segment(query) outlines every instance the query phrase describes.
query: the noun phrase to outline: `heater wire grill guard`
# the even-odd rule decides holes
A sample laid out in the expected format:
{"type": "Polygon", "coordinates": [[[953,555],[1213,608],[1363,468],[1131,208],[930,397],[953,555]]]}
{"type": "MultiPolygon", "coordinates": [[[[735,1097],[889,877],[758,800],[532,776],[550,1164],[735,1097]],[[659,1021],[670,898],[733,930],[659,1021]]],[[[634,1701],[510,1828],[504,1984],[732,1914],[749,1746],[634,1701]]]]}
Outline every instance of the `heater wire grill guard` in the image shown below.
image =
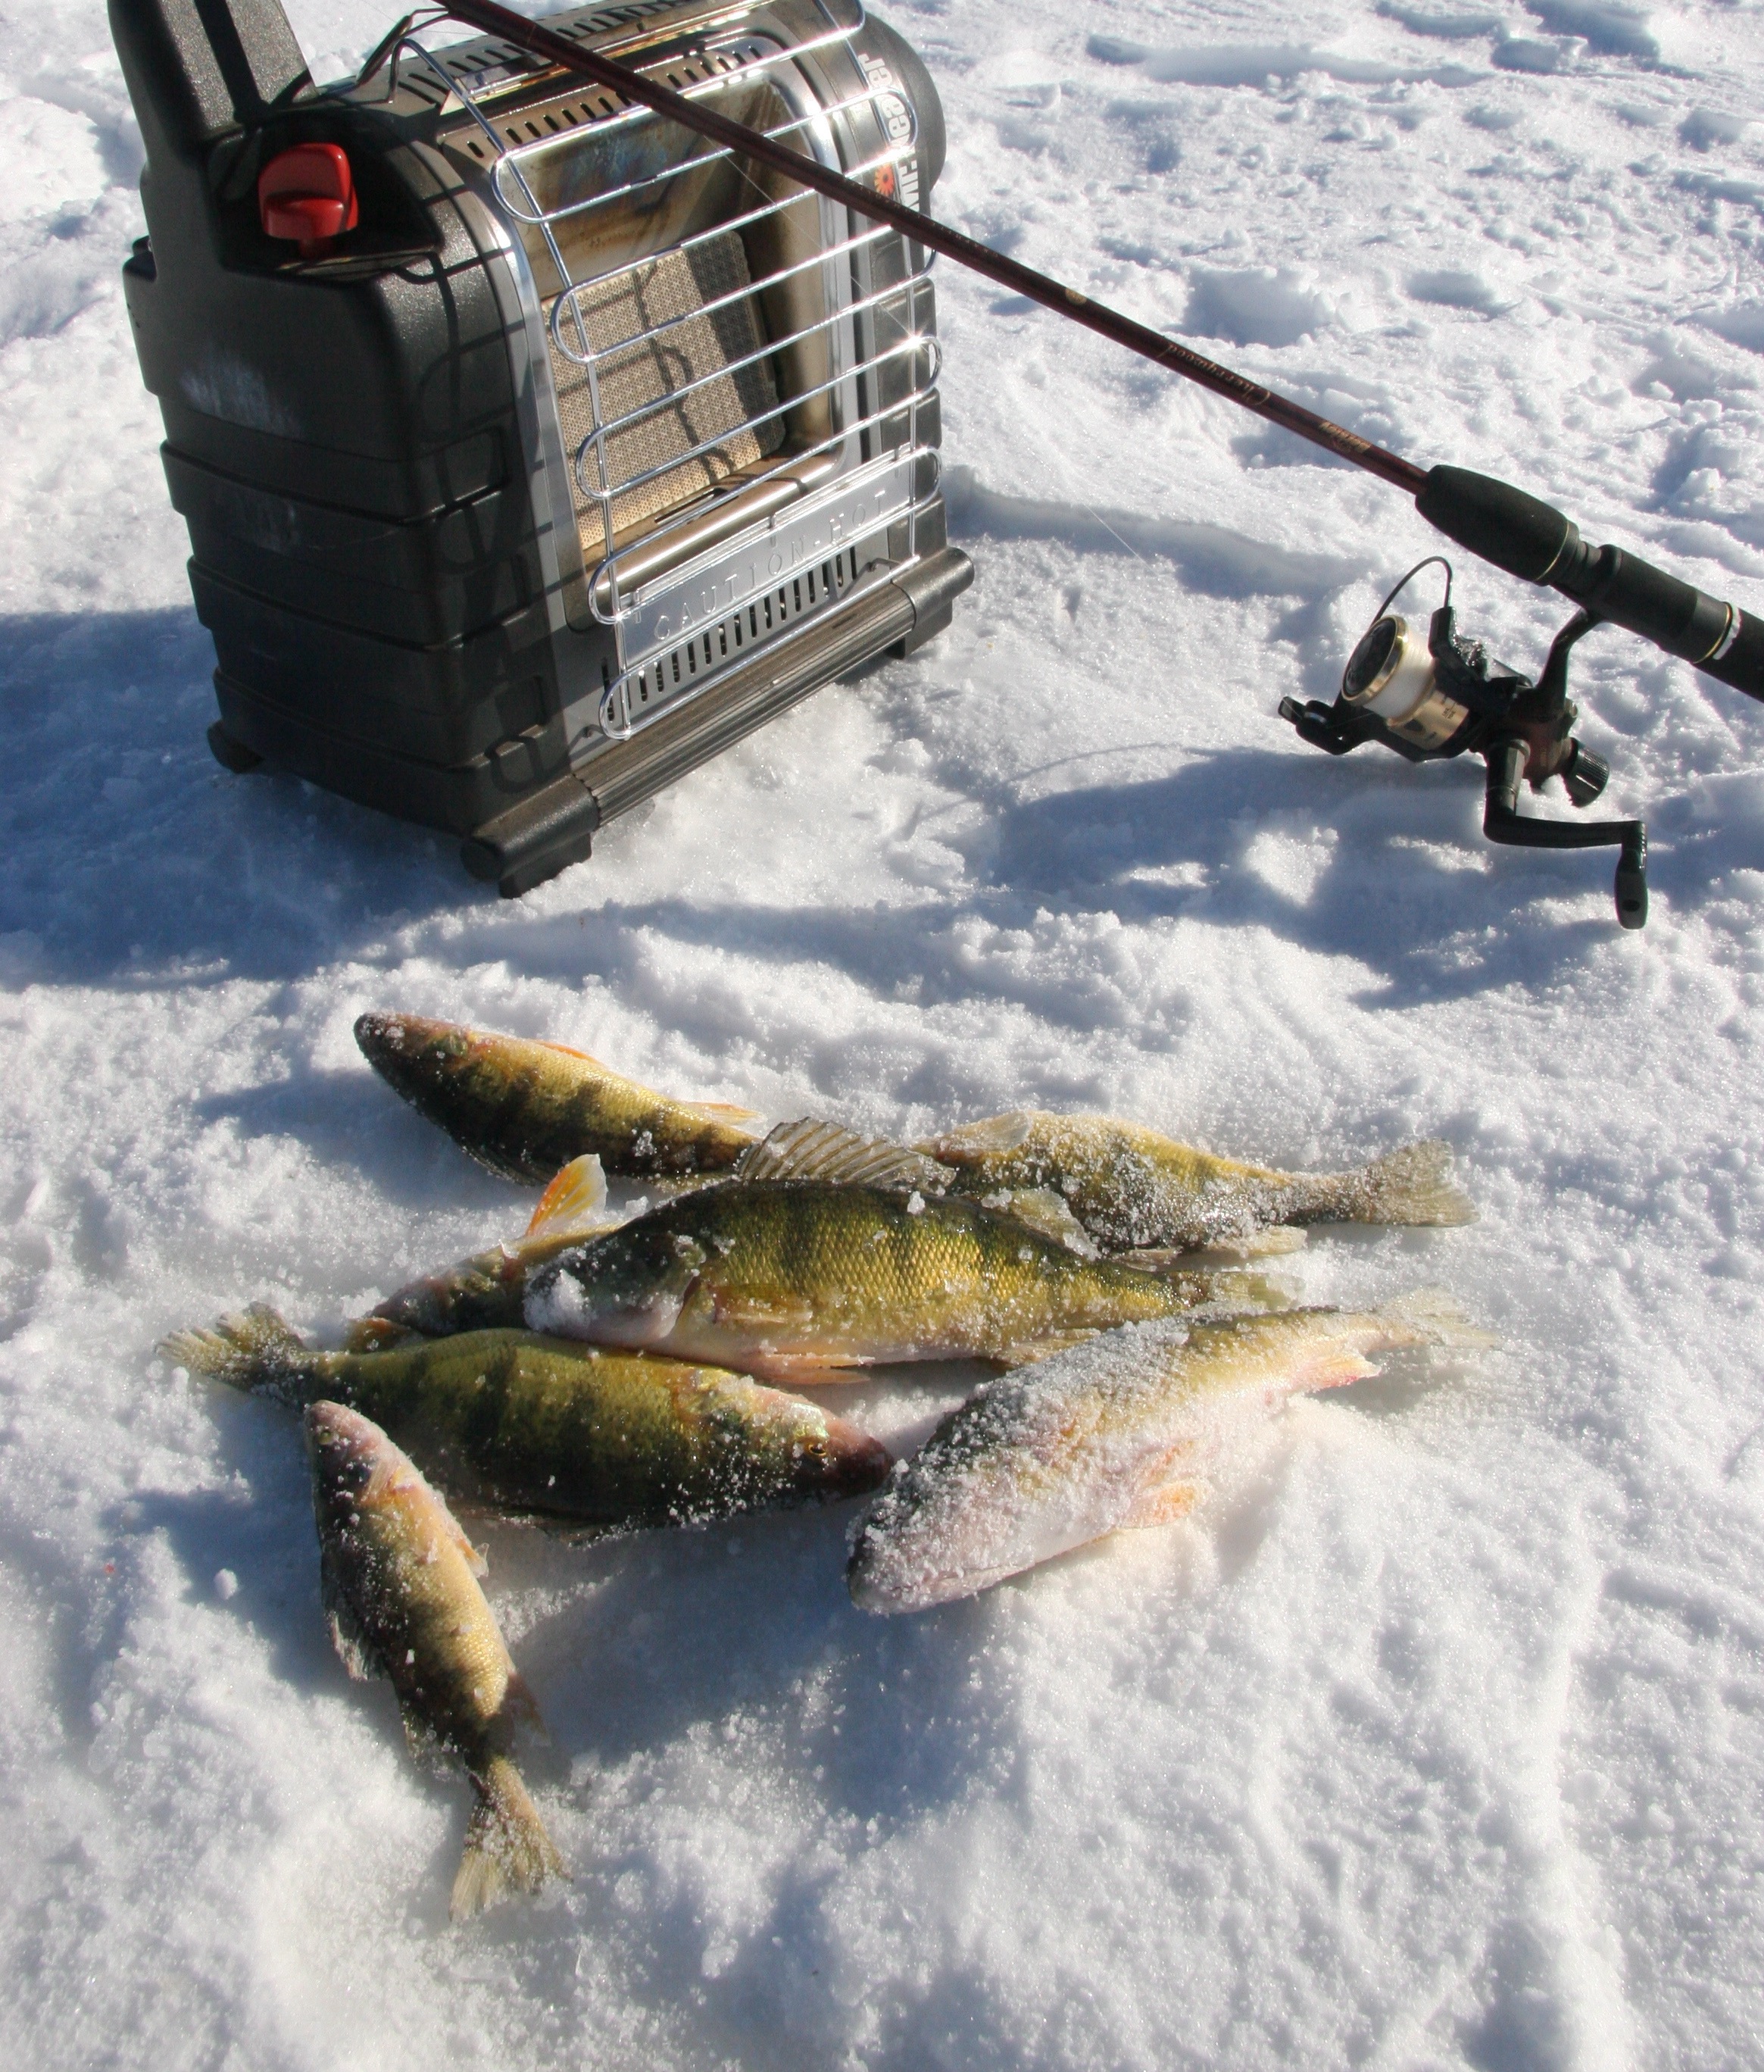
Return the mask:
{"type": "MultiPolygon", "coordinates": [[[[882,289],[863,290],[865,258],[898,233],[852,219],[800,187],[771,194],[737,166],[754,204],[634,264],[580,272],[571,258],[596,211],[666,208],[675,183],[702,178],[732,155],[691,138],[677,162],[597,192],[545,205],[544,174],[589,130],[597,145],[641,146],[641,132],[683,134],[650,112],[587,87],[503,114],[488,104],[532,64],[509,51],[474,74],[415,40],[408,28],[375,53],[370,67],[407,57],[435,76],[476,125],[470,144],[506,216],[539,241],[556,282],[545,308],[552,381],[568,460],[589,612],[612,634],[617,664],[608,667],[597,715],[603,734],[622,740],[792,638],[806,620],[849,603],[918,563],[918,517],[937,500],[937,453],[920,445],[921,411],[933,397],[941,360],[935,336],[919,331],[920,294],[935,255],[907,245],[904,271],[882,289]],[[696,571],[716,574],[738,545],[766,574],[710,613],[682,608],[696,571]],[[768,336],[761,298],[812,282],[820,273],[822,314],[768,336]],[[787,386],[777,378],[781,354],[821,355],[826,378],[787,386]],[[816,551],[790,563],[765,546],[781,514],[816,551]],[[748,257],[771,230],[777,262],[755,273],[748,257]],[[804,438],[790,423],[818,405],[827,430],[804,438]],[[878,401],[888,373],[896,393],[878,401]]],[[[694,39],[693,52],[655,68],[690,98],[769,87],[786,114],[762,131],[916,203],[917,120],[888,71],[851,50],[864,92],[827,103],[806,93],[798,59],[853,44],[865,21],[862,5],[814,1],[824,31],[784,44],[760,32],[767,0],[736,0],[694,39]],[[842,166],[833,125],[861,108],[872,110],[884,148],[842,166]]]]}

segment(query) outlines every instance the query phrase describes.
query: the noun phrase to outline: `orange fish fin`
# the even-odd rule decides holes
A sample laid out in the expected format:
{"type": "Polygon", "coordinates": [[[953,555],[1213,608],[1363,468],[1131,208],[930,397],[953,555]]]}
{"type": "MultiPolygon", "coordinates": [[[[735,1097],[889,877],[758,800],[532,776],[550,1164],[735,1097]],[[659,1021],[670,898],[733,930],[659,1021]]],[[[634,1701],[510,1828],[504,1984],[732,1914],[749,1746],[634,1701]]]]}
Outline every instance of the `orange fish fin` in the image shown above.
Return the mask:
{"type": "Polygon", "coordinates": [[[1200,1499],[1203,1486],[1192,1479],[1161,1482],[1141,1493],[1118,1529],[1137,1530],[1154,1528],[1176,1523],[1190,1514],[1200,1499]]]}
{"type": "Polygon", "coordinates": [[[1378,1365],[1357,1352],[1346,1349],[1329,1349],[1298,1367],[1291,1388],[1294,1394],[1313,1393],[1349,1384],[1377,1375],[1383,1371],[1378,1365]]]}
{"type": "Polygon", "coordinates": [[[622,1079],[625,1076],[617,1073],[602,1062],[576,1047],[556,1042],[541,1039],[539,1046],[593,1067],[597,1071],[622,1079]]]}
{"type": "Polygon", "coordinates": [[[689,1112],[710,1120],[732,1123],[745,1123],[760,1120],[758,1112],[738,1104],[715,1101],[683,1101],[676,1104],[689,1112]]]}
{"type": "Polygon", "coordinates": [[[462,1556],[474,1576],[481,1577],[488,1572],[489,1564],[486,1556],[477,1548],[440,1495],[429,1485],[425,1485],[443,1531],[462,1556]]]}
{"type": "Polygon", "coordinates": [[[606,1182],[600,1160],[594,1153],[585,1153],[571,1161],[560,1170],[544,1191],[524,1234],[528,1239],[541,1235],[565,1235],[597,1227],[607,1198],[606,1182]]]}

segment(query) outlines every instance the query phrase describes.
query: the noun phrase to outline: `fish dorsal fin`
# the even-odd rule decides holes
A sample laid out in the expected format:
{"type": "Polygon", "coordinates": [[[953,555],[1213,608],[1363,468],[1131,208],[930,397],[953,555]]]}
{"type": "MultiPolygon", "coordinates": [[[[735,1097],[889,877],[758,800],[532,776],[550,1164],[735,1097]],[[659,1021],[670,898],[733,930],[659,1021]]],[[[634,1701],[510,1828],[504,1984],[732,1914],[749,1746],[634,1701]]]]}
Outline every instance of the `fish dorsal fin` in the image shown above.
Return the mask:
{"type": "Polygon", "coordinates": [[[541,1038],[540,1046],[593,1067],[597,1071],[622,1079],[626,1076],[615,1072],[601,1061],[574,1046],[541,1038]]]}
{"type": "Polygon", "coordinates": [[[1032,1111],[1017,1110],[962,1126],[930,1141],[922,1148],[930,1155],[960,1161],[993,1153],[1003,1153],[1021,1148],[1031,1134],[1036,1118],[1032,1111]]]}
{"type": "Polygon", "coordinates": [[[606,1180],[598,1156],[586,1153],[564,1166],[545,1188],[524,1235],[527,1237],[567,1235],[597,1227],[607,1198],[606,1180]]]}
{"type": "Polygon", "coordinates": [[[878,1138],[867,1137],[838,1124],[812,1117],[778,1124],[768,1136],[742,1153],[736,1168],[737,1178],[814,1180],[854,1185],[941,1189],[950,1176],[947,1170],[921,1153],[878,1138]]]}
{"type": "Polygon", "coordinates": [[[684,1101],[675,1104],[687,1112],[710,1121],[728,1124],[745,1124],[760,1120],[757,1112],[739,1104],[715,1101],[684,1101]]]}

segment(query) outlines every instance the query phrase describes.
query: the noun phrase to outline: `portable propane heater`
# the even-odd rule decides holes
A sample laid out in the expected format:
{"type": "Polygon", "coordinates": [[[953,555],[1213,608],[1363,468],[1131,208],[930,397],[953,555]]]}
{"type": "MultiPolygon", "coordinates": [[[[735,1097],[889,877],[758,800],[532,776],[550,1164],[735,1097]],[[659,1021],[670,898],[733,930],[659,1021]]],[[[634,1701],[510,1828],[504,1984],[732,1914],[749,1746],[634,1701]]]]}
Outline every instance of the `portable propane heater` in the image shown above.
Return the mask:
{"type": "MultiPolygon", "coordinates": [[[[972,565],[949,545],[938,483],[937,356],[929,251],[891,228],[497,35],[432,50],[402,21],[351,83],[315,89],[278,0],[111,0],[112,26],[147,149],[142,189],[149,230],[124,269],[142,375],[162,408],[171,500],[189,524],[195,603],[217,650],[215,754],[236,771],[266,761],[371,806],[464,837],[467,867],[514,896],[589,853],[594,831],[831,680],[920,645],[946,625],[972,565]]],[[[552,38],[612,58],[883,195],[919,207],[944,158],[942,114],[924,66],[897,35],[851,0],[636,0],[550,17],[552,38]]]]}

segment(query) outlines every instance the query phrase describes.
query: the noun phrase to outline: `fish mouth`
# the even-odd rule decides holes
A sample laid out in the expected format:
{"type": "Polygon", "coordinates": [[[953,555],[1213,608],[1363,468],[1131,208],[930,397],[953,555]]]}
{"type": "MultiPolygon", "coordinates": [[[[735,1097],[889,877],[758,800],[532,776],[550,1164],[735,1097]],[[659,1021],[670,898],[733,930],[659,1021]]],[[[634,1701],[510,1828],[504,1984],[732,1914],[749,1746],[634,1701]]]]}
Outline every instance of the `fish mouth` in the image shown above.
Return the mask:
{"type": "Polygon", "coordinates": [[[464,1052],[463,1032],[451,1025],[428,1018],[395,1013],[371,1011],[362,1013],[354,1023],[354,1036],[360,1050],[375,1070],[400,1092],[464,1052]]]}
{"type": "Polygon", "coordinates": [[[826,1419],[825,1452],[817,1486],[823,1493],[835,1499],[869,1494],[887,1481],[894,1465],[893,1457],[879,1441],[846,1420],[830,1415],[826,1419]]]}
{"type": "Polygon", "coordinates": [[[926,1611],[988,1590],[1024,1572],[1021,1561],[973,1566],[941,1567],[923,1534],[909,1531],[904,1539],[879,1521],[879,1509],[873,1507],[853,1530],[846,1573],[848,1593],[856,1610],[885,1616],[926,1611]]]}
{"type": "Polygon", "coordinates": [[[384,1433],[375,1424],[354,1408],[334,1400],[323,1400],[308,1404],[303,1417],[304,1433],[309,1457],[330,1480],[346,1482],[351,1486],[364,1486],[371,1478],[375,1460],[386,1443],[384,1433]]]}

